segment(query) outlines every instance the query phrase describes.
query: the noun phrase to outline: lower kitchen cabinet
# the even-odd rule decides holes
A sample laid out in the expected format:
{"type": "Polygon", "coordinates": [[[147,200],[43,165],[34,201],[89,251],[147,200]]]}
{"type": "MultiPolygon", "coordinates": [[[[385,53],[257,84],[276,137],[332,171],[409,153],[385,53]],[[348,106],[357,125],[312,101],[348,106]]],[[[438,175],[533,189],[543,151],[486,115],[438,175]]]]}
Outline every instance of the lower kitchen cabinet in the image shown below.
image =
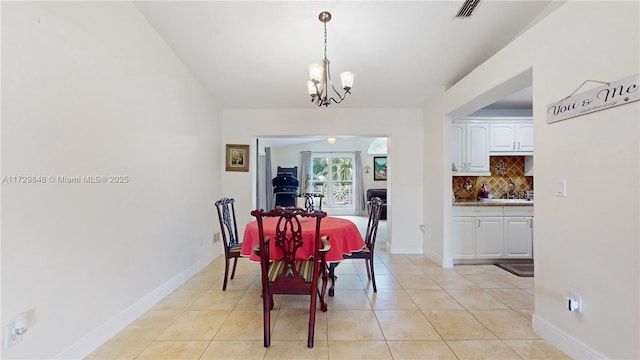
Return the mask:
{"type": "Polygon", "coordinates": [[[475,250],[475,217],[453,217],[453,257],[456,259],[473,259],[476,257],[475,250]]]}
{"type": "Polygon", "coordinates": [[[533,258],[533,249],[532,245],[533,239],[533,207],[528,207],[514,206],[514,207],[504,207],[504,235],[505,245],[504,249],[505,257],[510,258],[533,258]]]}
{"type": "Polygon", "coordinates": [[[503,229],[503,217],[476,217],[476,232],[475,236],[476,250],[476,258],[501,258],[503,255],[504,234],[503,229]]]}
{"type": "Polygon", "coordinates": [[[532,258],[532,217],[504,217],[504,254],[506,258],[532,258]]]}
{"type": "Polygon", "coordinates": [[[532,237],[533,206],[453,206],[452,253],[454,260],[494,259],[505,258],[532,258],[532,237]]]}

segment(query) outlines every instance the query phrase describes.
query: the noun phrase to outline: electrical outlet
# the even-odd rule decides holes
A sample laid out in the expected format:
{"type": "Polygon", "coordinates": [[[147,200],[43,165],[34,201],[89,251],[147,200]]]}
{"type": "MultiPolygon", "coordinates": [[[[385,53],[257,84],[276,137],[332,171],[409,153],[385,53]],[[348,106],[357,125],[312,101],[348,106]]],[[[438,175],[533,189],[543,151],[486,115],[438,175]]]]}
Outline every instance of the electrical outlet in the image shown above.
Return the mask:
{"type": "Polygon", "coordinates": [[[221,233],[217,232],[215,234],[214,232],[213,238],[213,242],[214,244],[218,242],[220,239],[220,234],[221,233]]]}
{"type": "Polygon", "coordinates": [[[22,335],[20,335],[16,334],[15,329],[15,323],[13,322],[6,326],[5,333],[5,339],[4,348],[6,349],[11,347],[21,342],[22,340],[22,335]]]}
{"type": "Polygon", "coordinates": [[[568,311],[572,312],[577,311],[577,312],[581,312],[583,311],[582,298],[581,296],[577,295],[576,296],[564,298],[568,311]]]}

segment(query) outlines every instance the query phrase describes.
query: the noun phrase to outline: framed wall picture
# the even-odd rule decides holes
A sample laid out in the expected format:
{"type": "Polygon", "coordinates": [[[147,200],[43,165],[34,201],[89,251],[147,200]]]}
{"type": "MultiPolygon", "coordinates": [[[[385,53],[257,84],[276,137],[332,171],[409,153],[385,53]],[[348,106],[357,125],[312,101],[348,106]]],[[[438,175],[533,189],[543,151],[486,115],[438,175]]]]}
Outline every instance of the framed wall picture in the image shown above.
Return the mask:
{"type": "Polygon", "coordinates": [[[387,157],[385,156],[375,156],[373,159],[374,163],[374,167],[373,165],[374,171],[373,170],[374,177],[374,181],[386,181],[387,179],[387,157]]]}
{"type": "Polygon", "coordinates": [[[230,171],[249,172],[249,145],[227,144],[226,147],[226,171],[230,171]]]}

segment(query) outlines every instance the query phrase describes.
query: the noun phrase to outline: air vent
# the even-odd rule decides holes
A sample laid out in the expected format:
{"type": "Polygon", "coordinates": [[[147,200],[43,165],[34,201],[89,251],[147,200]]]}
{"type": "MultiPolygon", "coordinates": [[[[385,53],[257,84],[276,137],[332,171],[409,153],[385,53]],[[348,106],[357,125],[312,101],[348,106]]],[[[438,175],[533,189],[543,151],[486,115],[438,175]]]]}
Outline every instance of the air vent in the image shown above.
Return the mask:
{"type": "Polygon", "coordinates": [[[459,11],[456,16],[456,18],[467,18],[471,16],[479,4],[481,0],[465,0],[459,11]]]}

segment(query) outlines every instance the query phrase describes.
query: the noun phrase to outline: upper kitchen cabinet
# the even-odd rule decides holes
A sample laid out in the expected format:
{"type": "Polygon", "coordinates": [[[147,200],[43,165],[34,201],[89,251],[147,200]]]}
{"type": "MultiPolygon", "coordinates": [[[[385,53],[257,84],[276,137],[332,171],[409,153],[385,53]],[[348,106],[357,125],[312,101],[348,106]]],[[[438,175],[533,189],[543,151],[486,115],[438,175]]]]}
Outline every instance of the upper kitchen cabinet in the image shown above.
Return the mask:
{"type": "Polygon", "coordinates": [[[454,167],[453,176],[490,176],[489,155],[489,123],[484,121],[480,122],[476,121],[454,121],[452,124],[452,160],[454,167]]]}
{"type": "Polygon", "coordinates": [[[533,141],[533,122],[529,120],[510,121],[506,119],[505,120],[493,121],[490,122],[490,153],[493,155],[532,155],[534,150],[533,141]]]}

